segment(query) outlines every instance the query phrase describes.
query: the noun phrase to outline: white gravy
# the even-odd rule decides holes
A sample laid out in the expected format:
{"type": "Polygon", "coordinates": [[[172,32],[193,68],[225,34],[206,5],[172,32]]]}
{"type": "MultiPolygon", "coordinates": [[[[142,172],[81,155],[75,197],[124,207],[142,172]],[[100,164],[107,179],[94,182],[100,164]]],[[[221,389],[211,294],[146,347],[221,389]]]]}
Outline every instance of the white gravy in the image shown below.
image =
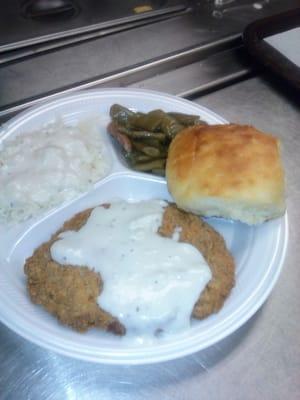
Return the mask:
{"type": "Polygon", "coordinates": [[[187,328],[190,324],[190,319],[193,307],[201,292],[212,277],[209,267],[202,255],[196,248],[189,244],[178,242],[179,231],[168,239],[156,233],[162,222],[163,212],[168,203],[158,200],[153,200],[136,203],[129,203],[122,201],[111,203],[110,208],[95,207],[85,225],[77,232],[71,231],[63,232],[58,240],[51,246],[51,257],[60,264],[70,264],[76,266],[86,266],[100,273],[104,283],[102,292],[98,299],[98,305],[119,319],[129,332],[140,334],[156,334],[161,332],[174,333],[187,328]]]}
{"type": "Polygon", "coordinates": [[[91,117],[73,126],[68,125],[59,120],[42,127],[38,130],[21,134],[13,138],[0,142],[0,220],[20,222],[72,199],[91,188],[95,182],[107,175],[111,168],[111,162],[105,141],[99,131],[97,121],[91,117]]]}

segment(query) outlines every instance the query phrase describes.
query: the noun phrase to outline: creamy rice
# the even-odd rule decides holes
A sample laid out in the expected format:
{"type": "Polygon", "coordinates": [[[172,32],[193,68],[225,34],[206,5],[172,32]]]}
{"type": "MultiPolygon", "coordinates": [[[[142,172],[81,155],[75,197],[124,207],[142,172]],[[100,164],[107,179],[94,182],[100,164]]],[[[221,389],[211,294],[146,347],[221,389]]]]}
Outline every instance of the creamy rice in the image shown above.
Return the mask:
{"type": "Polygon", "coordinates": [[[75,126],[67,125],[60,120],[58,120],[43,127],[39,130],[22,134],[14,138],[3,141],[0,148],[0,220],[7,222],[11,221],[19,222],[39,214],[75,197],[91,188],[94,183],[109,173],[111,166],[111,162],[107,148],[94,120],[86,121],[75,126]]]}

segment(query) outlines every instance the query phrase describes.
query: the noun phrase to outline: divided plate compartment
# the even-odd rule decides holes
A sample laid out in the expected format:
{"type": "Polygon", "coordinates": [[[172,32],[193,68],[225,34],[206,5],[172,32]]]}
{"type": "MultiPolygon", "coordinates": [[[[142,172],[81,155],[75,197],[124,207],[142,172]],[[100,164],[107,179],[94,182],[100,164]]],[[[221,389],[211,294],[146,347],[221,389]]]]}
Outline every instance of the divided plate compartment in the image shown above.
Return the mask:
{"type": "Polygon", "coordinates": [[[212,112],[194,103],[171,96],[150,91],[123,89],[107,89],[96,91],[89,91],[66,97],[32,109],[19,115],[6,124],[0,136],[0,142],[6,138],[32,131],[58,117],[71,124],[92,116],[99,125],[99,134],[103,135],[112,161],[111,171],[107,176],[97,182],[90,191],[73,200],[19,225],[0,228],[0,320],[10,328],[22,336],[39,345],[65,355],[89,361],[114,364],[143,364],[170,360],[193,353],[214,344],[237,329],[253,315],[266,299],[278,278],[282,266],[287,244],[287,216],[258,226],[251,227],[241,223],[214,218],[206,219],[210,224],[222,234],[236,261],[236,285],[221,311],[201,321],[193,320],[189,329],[181,333],[163,338],[121,338],[94,328],[82,334],[62,325],[41,307],[31,303],[26,290],[26,281],[23,269],[25,259],[30,256],[35,248],[50,237],[66,220],[81,210],[118,199],[136,201],[158,198],[172,201],[165,179],[149,174],[136,172],[127,167],[106,131],[106,127],[109,120],[109,109],[112,104],[118,103],[135,110],[144,111],[160,108],[166,111],[173,111],[196,114],[209,123],[225,123],[226,121],[212,112]]]}

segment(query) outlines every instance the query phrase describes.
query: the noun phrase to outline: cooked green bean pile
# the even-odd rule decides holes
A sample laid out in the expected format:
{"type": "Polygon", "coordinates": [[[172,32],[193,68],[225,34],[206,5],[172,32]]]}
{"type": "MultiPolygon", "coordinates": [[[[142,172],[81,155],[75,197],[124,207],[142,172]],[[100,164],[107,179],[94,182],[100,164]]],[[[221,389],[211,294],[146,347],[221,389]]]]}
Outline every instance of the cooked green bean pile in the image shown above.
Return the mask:
{"type": "Polygon", "coordinates": [[[149,172],[163,176],[165,173],[165,167],[169,144],[178,132],[189,126],[201,124],[207,124],[198,116],[172,112],[165,112],[161,110],[154,110],[147,113],[135,112],[115,103],[110,109],[111,122],[108,126],[108,132],[119,142],[123,149],[125,157],[131,167],[136,170],[140,171],[149,172]]]}

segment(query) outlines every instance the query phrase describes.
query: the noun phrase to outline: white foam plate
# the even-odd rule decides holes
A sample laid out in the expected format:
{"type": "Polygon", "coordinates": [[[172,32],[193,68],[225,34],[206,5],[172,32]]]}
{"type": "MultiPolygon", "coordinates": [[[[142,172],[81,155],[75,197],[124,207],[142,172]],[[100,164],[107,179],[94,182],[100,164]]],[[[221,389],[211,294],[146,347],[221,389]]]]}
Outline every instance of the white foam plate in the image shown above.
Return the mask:
{"type": "MultiPolygon", "coordinates": [[[[26,281],[23,269],[25,259],[32,254],[33,250],[59,228],[64,221],[80,210],[105,202],[117,197],[127,200],[137,200],[153,198],[170,199],[165,180],[148,174],[137,173],[128,169],[109,140],[107,142],[113,162],[111,173],[105,178],[97,183],[90,192],[39,217],[13,227],[0,226],[0,318],[3,323],[22,336],[39,345],[65,355],[90,361],[114,364],[143,364],[170,360],[193,353],[214,344],[237,329],[250,318],[265,301],[279,276],[286,250],[288,237],[287,216],[266,223],[256,227],[252,227],[236,222],[214,219],[208,220],[224,237],[236,261],[236,285],[220,312],[202,321],[193,321],[191,327],[185,332],[163,339],[144,341],[138,338],[134,339],[122,338],[94,329],[82,335],[60,324],[39,306],[32,304],[26,291],[26,281]]],[[[59,116],[67,122],[76,122],[92,115],[99,115],[99,134],[105,136],[110,106],[115,102],[137,110],[147,111],[157,108],[169,111],[197,114],[209,123],[227,123],[224,119],[207,109],[191,102],[172,96],[151,91],[122,89],[105,89],[84,92],[63,98],[41,106],[33,108],[17,116],[4,126],[0,138],[0,142],[9,137],[31,131],[59,116]]]]}

